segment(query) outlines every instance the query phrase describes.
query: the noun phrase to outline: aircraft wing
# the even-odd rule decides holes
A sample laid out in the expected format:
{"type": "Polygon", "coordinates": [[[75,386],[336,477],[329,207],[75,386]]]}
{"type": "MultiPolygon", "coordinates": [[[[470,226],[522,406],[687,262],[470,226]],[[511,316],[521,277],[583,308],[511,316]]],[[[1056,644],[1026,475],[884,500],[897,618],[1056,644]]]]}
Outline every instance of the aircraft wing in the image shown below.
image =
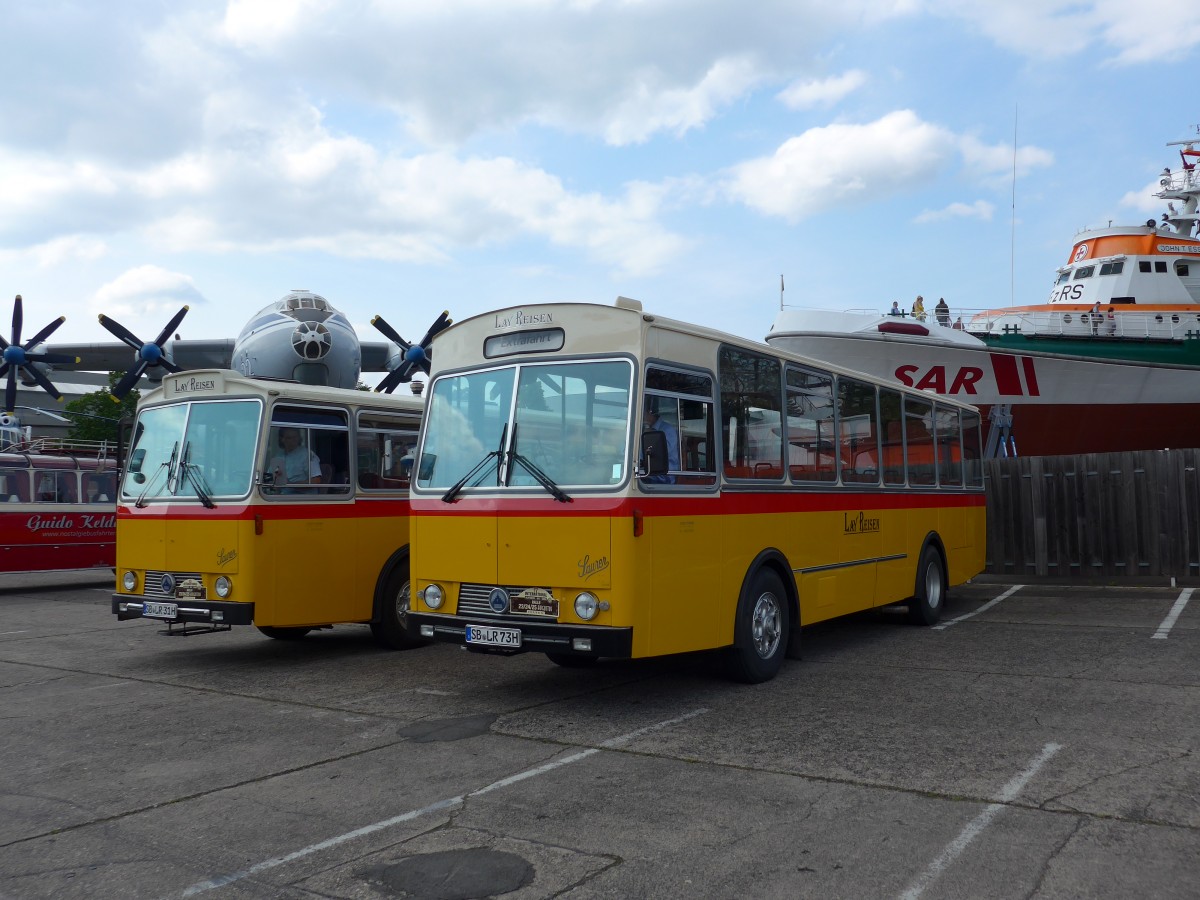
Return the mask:
{"type": "Polygon", "coordinates": [[[396,345],[389,342],[370,342],[362,341],[361,346],[361,369],[365,372],[389,372],[390,368],[387,363],[390,356],[399,354],[400,350],[396,345]]]}
{"type": "MultiPolygon", "coordinates": [[[[104,343],[54,344],[37,348],[53,353],[80,357],[79,364],[56,364],[53,369],[61,371],[73,371],[124,372],[137,362],[135,352],[128,346],[118,341],[104,343]]],[[[179,340],[168,343],[167,349],[173,361],[183,369],[210,368],[228,368],[231,362],[235,340],[231,338],[223,339],[179,340]]]]}

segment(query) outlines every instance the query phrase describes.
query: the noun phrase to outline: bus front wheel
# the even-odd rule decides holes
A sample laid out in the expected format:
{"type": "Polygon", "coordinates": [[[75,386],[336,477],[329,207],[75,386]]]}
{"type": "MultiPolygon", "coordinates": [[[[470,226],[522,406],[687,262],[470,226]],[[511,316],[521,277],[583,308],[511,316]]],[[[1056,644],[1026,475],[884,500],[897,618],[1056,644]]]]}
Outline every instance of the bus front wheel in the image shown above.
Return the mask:
{"type": "Polygon", "coordinates": [[[372,636],[379,645],[389,649],[405,649],[421,645],[423,642],[409,638],[406,629],[408,615],[411,605],[411,586],[408,561],[405,559],[395,566],[385,582],[382,592],[378,598],[374,617],[370,624],[372,636]]]}
{"type": "Polygon", "coordinates": [[[275,640],[298,640],[303,638],[313,629],[306,627],[287,627],[265,626],[257,626],[258,630],[264,635],[275,640]]]}
{"type": "Polygon", "coordinates": [[[751,684],[761,683],[774,677],[783,665],[788,641],[789,617],[786,593],[778,575],[770,569],[763,568],[756,573],[750,587],[739,601],[736,615],[734,644],[730,651],[730,674],[736,680],[751,684]]]}
{"type": "Polygon", "coordinates": [[[945,580],[939,552],[930,544],[922,553],[917,575],[916,592],[908,604],[908,619],[915,624],[931,626],[937,623],[941,616],[946,594],[945,580]]]}

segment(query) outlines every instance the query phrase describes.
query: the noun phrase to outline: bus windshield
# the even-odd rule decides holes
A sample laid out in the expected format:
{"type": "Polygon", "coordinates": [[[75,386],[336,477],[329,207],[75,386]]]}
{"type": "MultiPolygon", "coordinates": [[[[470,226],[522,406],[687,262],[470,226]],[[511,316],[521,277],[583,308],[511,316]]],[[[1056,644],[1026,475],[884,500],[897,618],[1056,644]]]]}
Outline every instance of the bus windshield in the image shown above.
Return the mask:
{"type": "Polygon", "coordinates": [[[433,387],[417,481],[419,488],[449,488],[470,475],[463,487],[486,486],[534,487],[540,483],[535,469],[556,485],[578,487],[609,487],[623,482],[627,468],[632,366],[627,360],[521,365],[437,379],[433,387]]]}
{"type": "Polygon", "coordinates": [[[251,486],[262,405],[258,400],[233,400],[229,401],[197,401],[150,408],[141,411],[135,430],[126,474],[121,491],[122,498],[143,500],[166,497],[217,498],[241,497],[248,494],[251,486]]]}

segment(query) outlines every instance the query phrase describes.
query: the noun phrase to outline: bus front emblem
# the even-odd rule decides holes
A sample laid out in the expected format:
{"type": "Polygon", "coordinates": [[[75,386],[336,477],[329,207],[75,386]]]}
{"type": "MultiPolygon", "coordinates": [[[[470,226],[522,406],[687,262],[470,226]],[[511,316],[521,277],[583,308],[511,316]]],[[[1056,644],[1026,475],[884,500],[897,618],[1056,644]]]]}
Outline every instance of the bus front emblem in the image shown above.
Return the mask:
{"type": "Polygon", "coordinates": [[[509,601],[507,593],[504,589],[496,587],[489,593],[489,605],[493,612],[499,614],[503,613],[507,610],[509,601]]]}

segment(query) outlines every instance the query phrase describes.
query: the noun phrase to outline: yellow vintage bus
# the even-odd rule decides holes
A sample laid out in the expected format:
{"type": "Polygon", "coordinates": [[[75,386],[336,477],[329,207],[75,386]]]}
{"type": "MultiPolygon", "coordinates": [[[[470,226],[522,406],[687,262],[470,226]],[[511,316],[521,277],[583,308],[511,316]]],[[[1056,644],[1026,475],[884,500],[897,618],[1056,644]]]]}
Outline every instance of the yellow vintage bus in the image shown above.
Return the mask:
{"type": "Polygon", "coordinates": [[[638,302],[619,297],[615,305],[539,304],[491,313],[458,323],[439,335],[411,501],[413,597],[409,634],[500,654],[539,650],[561,665],[585,665],[601,657],[632,658],[727,647],[733,676],[750,683],[770,679],[799,648],[800,626],[878,606],[907,602],[912,621],[932,625],[942,613],[947,589],[978,574],[984,566],[985,509],[979,414],[969,406],[714,331],[646,314],[638,302]]]}
{"type": "Polygon", "coordinates": [[[397,648],[411,645],[404,625],[409,605],[409,485],[423,404],[419,398],[254,379],[226,370],[197,370],[169,376],[141,399],[117,501],[117,587],[111,607],[119,619],[150,618],[169,623],[168,631],[222,630],[251,623],[269,637],[289,640],[336,623],[368,623],[380,644],[397,648]]]}

